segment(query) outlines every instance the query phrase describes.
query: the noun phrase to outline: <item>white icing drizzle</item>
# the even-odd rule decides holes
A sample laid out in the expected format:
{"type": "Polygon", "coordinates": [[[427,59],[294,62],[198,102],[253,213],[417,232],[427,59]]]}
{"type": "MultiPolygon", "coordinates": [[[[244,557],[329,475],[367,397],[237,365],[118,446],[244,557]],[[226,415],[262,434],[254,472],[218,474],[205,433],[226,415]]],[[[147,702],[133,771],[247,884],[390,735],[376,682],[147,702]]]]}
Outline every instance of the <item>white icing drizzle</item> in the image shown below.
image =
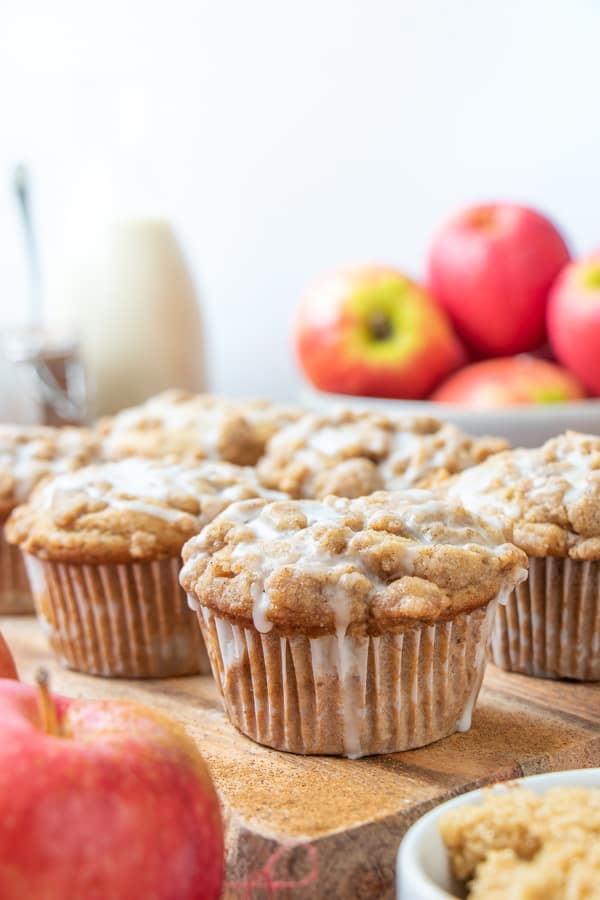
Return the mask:
{"type": "Polygon", "coordinates": [[[363,755],[362,734],[364,719],[364,701],[365,697],[369,643],[368,638],[362,637],[354,638],[338,633],[337,637],[339,660],[339,677],[342,685],[343,697],[343,713],[344,755],[350,758],[358,758],[363,755]],[[360,696],[356,699],[351,688],[355,683],[359,686],[360,696]]]}
{"type": "Polygon", "coordinates": [[[222,658],[223,664],[225,670],[229,669],[232,665],[239,664],[243,661],[245,650],[244,644],[240,637],[239,630],[223,619],[217,618],[213,618],[219,639],[219,646],[222,658]]]}
{"type": "Polygon", "coordinates": [[[454,478],[447,487],[446,496],[451,499],[458,499],[470,510],[477,512],[495,512],[517,521],[523,514],[523,500],[507,500],[506,489],[509,484],[518,484],[520,493],[525,497],[528,508],[537,507],[542,515],[545,507],[555,507],[563,504],[568,510],[586,497],[597,496],[600,503],[600,437],[569,432],[549,441],[540,448],[530,449],[521,448],[494,456],[454,478]]]}
{"type": "Polygon", "coordinates": [[[194,465],[141,458],[129,458],[118,462],[103,463],[58,476],[44,485],[36,499],[36,509],[51,511],[60,500],[66,496],[83,494],[92,501],[100,501],[115,509],[142,513],[172,524],[185,517],[196,519],[198,530],[230,504],[251,494],[270,498],[282,496],[262,488],[253,469],[223,462],[201,461],[194,465]],[[202,508],[199,515],[193,515],[171,503],[183,495],[199,500],[202,508]]]}
{"type": "Polygon", "coordinates": [[[476,704],[484,674],[489,650],[498,602],[506,603],[507,596],[511,592],[503,589],[497,597],[488,603],[486,610],[484,622],[482,624],[483,637],[477,644],[474,665],[475,678],[472,690],[461,716],[456,724],[456,731],[465,732],[471,729],[473,711],[476,704]]]}
{"type": "MultiPolygon", "coordinates": [[[[456,477],[444,487],[446,497],[454,501],[462,502],[466,508],[475,512],[480,512],[489,506],[489,496],[495,487],[503,484],[499,479],[496,467],[490,460],[467,470],[456,477]]],[[[519,509],[518,504],[514,503],[503,502],[502,507],[504,514],[510,517],[518,515],[519,509]]]]}
{"type": "Polygon", "coordinates": [[[21,503],[27,500],[32,490],[41,478],[51,474],[58,474],[70,471],[79,457],[91,455],[91,440],[88,432],[74,428],[57,429],[35,426],[30,428],[10,425],[0,425],[0,470],[5,470],[14,482],[14,495],[16,502],[21,503]]]}
{"type": "Polygon", "coordinates": [[[269,598],[267,592],[261,588],[260,583],[254,582],[251,587],[251,591],[253,602],[253,622],[256,629],[262,633],[267,633],[272,629],[273,625],[267,618],[267,614],[269,607],[269,598]]]}
{"type": "Polygon", "coordinates": [[[32,592],[35,596],[42,596],[46,589],[46,579],[45,579],[43,563],[35,557],[29,554],[24,554],[23,558],[32,592]]]}
{"type": "Polygon", "coordinates": [[[194,612],[205,611],[205,610],[194,595],[190,593],[186,594],[187,603],[188,607],[194,612]]]}
{"type": "Polygon", "coordinates": [[[381,457],[389,451],[390,443],[390,435],[383,430],[374,428],[367,422],[336,425],[327,425],[316,431],[308,438],[308,448],[316,451],[327,456],[345,455],[345,451],[356,446],[364,448],[364,453],[377,457],[381,457]]]}
{"type": "Polygon", "coordinates": [[[430,431],[416,420],[390,421],[367,413],[347,419],[348,413],[342,409],[327,416],[308,415],[296,423],[284,429],[270,441],[265,467],[268,471],[268,459],[296,461],[308,470],[306,494],[313,493],[308,480],[328,466],[339,464],[344,460],[366,457],[376,462],[386,490],[398,490],[412,487],[437,470],[461,470],[473,464],[472,439],[452,424],[440,423],[430,431]]]}
{"type": "MultiPolygon", "coordinates": [[[[421,552],[423,545],[446,544],[468,547],[484,547],[494,556],[506,552],[503,532],[455,507],[427,491],[414,490],[395,493],[381,493],[357,500],[330,497],[323,501],[296,501],[280,504],[256,504],[251,501],[230,506],[224,515],[227,520],[244,528],[244,538],[231,544],[231,555],[252,577],[253,626],[263,634],[271,630],[269,578],[282,567],[293,566],[297,572],[327,576],[322,595],[333,612],[336,636],[345,636],[351,617],[352,581],[368,579],[373,593],[388,586],[368,566],[360,551],[354,551],[352,534],[342,555],[329,550],[319,542],[316,528],[323,525],[340,528],[360,511],[365,528],[374,527],[380,517],[393,515],[401,521],[406,538],[404,547],[404,572],[395,575],[413,574],[415,557],[421,552]],[[285,516],[280,522],[281,511],[290,508],[304,516],[307,525],[285,527],[285,516]]],[[[184,582],[190,575],[199,556],[204,554],[201,538],[188,544],[182,578],[184,582]]],[[[508,576],[511,588],[527,574],[520,569],[508,576]]]]}

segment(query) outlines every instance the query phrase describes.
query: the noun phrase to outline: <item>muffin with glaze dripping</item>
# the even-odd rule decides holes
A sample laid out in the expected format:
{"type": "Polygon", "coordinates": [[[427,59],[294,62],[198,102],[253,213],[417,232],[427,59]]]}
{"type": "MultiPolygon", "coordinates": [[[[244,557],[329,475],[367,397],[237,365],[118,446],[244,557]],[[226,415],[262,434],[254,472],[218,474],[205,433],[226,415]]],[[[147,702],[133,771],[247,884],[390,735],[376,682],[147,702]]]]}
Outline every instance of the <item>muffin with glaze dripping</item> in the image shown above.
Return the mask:
{"type": "Polygon", "coordinates": [[[492,643],[493,661],[504,669],[536,676],[600,681],[600,437],[572,432],[568,432],[550,440],[538,449],[518,449],[501,453],[447,483],[446,496],[459,500],[476,513],[493,514],[501,513],[512,521],[514,543],[526,552],[530,560],[529,577],[511,595],[506,606],[499,610],[492,643]]]}
{"type": "Polygon", "coordinates": [[[482,521],[457,504],[445,503],[426,490],[400,493],[381,492],[359,499],[329,497],[322,501],[294,500],[269,503],[259,499],[233,504],[184,547],[181,582],[198,614],[214,673],[232,724],[259,743],[290,752],[357,757],[418,747],[468,727],[484,673],[489,635],[497,601],[526,576],[526,555],[509,543],[501,521],[482,521]]]}
{"type": "Polygon", "coordinates": [[[71,471],[86,465],[94,459],[98,451],[98,440],[91,431],[72,427],[58,428],[37,426],[0,425],[0,614],[10,614],[33,613],[34,606],[21,551],[7,542],[4,536],[3,526],[13,509],[20,504],[26,502],[35,486],[43,479],[54,474],[71,471]]]}
{"type": "Polygon", "coordinates": [[[99,464],[48,480],[37,488],[27,504],[15,509],[6,526],[7,539],[22,548],[40,621],[56,654],[64,664],[87,673],[128,677],[164,677],[209,671],[201,634],[178,581],[182,545],[233,501],[274,494],[263,489],[253,470],[221,462],[134,459],[99,464]]]}

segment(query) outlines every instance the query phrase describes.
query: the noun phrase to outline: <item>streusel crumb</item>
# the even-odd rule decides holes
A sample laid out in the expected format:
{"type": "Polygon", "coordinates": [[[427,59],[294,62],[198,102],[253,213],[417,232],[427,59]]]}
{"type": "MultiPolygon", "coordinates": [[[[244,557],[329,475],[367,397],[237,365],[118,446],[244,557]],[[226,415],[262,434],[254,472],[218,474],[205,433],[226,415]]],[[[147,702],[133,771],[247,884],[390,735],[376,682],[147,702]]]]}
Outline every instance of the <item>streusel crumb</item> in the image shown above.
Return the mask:
{"type": "Polygon", "coordinates": [[[36,484],[48,475],[74,470],[92,461],[98,453],[98,439],[90,430],[71,427],[59,428],[34,426],[0,425],[0,519],[5,518],[15,506],[26,501],[36,484]]]}
{"type": "Polygon", "coordinates": [[[454,426],[429,418],[392,419],[380,414],[340,409],[328,415],[309,414],[282,431],[271,440],[259,468],[261,477],[267,485],[285,492],[296,498],[321,498],[330,494],[351,497],[359,497],[380,490],[397,490],[414,487],[429,487],[485,459],[491,454],[506,449],[507,442],[498,438],[472,438],[454,426]]]}
{"type": "Polygon", "coordinates": [[[300,416],[300,411],[290,407],[284,407],[261,400],[236,401],[208,394],[193,394],[178,390],[170,390],[153,397],[140,406],[125,410],[99,423],[99,430],[103,437],[103,451],[106,459],[118,459],[133,455],[149,457],[161,457],[168,454],[199,459],[218,459],[241,465],[254,465],[264,451],[267,440],[281,428],[300,416]]]}
{"type": "Polygon", "coordinates": [[[457,504],[446,504],[427,491],[408,491],[400,493],[381,492],[359,499],[329,497],[323,501],[293,500],[268,503],[260,499],[232,505],[183,548],[182,584],[199,605],[206,606],[226,616],[252,621],[261,632],[277,627],[287,632],[299,631],[310,634],[343,632],[376,634],[386,630],[404,631],[417,623],[443,621],[486,604],[501,591],[509,591],[526,576],[527,557],[508,542],[501,521],[484,522],[457,504]]]}
{"type": "Polygon", "coordinates": [[[117,462],[99,464],[51,479],[40,485],[27,503],[14,511],[6,526],[7,539],[32,555],[50,559],[83,563],[107,563],[178,556],[184,542],[197,533],[232,502],[250,498],[281,496],[262,488],[253,469],[216,461],[191,462],[132,458],[117,462]]]}
{"type": "Polygon", "coordinates": [[[550,440],[538,449],[516,449],[495,456],[444,485],[446,496],[460,500],[475,512],[496,514],[500,512],[510,518],[514,525],[514,542],[533,557],[557,556],[583,560],[600,560],[600,437],[573,432],[568,432],[550,440]]]}

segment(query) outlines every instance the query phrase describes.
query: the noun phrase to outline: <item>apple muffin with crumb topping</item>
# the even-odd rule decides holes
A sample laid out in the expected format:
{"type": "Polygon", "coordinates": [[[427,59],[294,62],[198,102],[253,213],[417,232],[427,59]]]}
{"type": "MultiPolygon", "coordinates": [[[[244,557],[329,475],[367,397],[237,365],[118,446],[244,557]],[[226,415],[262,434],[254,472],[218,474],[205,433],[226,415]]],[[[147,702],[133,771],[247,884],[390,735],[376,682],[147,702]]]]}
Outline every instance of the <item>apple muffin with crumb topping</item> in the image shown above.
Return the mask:
{"type": "Polygon", "coordinates": [[[43,479],[54,474],[71,471],[88,464],[99,454],[99,441],[92,431],[72,427],[58,428],[39,426],[0,425],[0,614],[32,613],[34,609],[32,597],[21,553],[18,548],[11,545],[4,538],[3,527],[12,510],[20,504],[26,502],[35,486],[43,479]]]}
{"type": "Polygon", "coordinates": [[[501,522],[486,522],[425,490],[393,493],[379,492],[357,500],[330,496],[324,500],[248,501],[232,504],[184,546],[181,582],[198,614],[216,681],[220,686],[229,717],[242,732],[262,744],[296,753],[335,754],[353,757],[399,751],[423,745],[468,727],[485,669],[491,625],[498,600],[526,576],[527,555],[509,543],[501,522]]]}
{"type": "Polygon", "coordinates": [[[492,641],[493,662],[505,669],[535,676],[600,680],[600,437],[567,431],[535,449],[518,449],[501,453],[447,482],[444,488],[446,496],[460,501],[473,511],[485,515],[501,514],[509,519],[513,527],[514,543],[527,553],[530,561],[528,580],[517,587],[499,611],[492,641]]]}
{"type": "Polygon", "coordinates": [[[278,496],[262,488],[253,469],[212,461],[157,460],[133,458],[117,462],[98,464],[50,479],[36,489],[27,503],[14,510],[6,526],[7,539],[23,551],[40,622],[61,662],[88,673],[129,677],[160,677],[208,671],[208,662],[199,629],[178,581],[182,545],[231,503],[249,498],[278,496]]]}

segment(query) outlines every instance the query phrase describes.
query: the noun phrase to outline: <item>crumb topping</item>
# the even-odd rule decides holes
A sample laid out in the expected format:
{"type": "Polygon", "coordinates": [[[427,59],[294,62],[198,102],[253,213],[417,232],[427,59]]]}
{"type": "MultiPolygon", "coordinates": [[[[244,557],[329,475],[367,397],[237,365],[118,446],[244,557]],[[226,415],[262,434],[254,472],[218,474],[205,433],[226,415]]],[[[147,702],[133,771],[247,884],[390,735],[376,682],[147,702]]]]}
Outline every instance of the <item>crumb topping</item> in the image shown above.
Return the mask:
{"type": "Polygon", "coordinates": [[[47,476],[76,469],[92,461],[97,453],[99,443],[91,431],[72,427],[58,428],[39,426],[0,425],[0,518],[5,518],[14,507],[26,500],[37,483],[47,476]]]}
{"type": "Polygon", "coordinates": [[[428,487],[485,459],[491,454],[507,448],[507,442],[498,438],[472,438],[454,426],[427,417],[395,420],[375,413],[340,409],[328,415],[308,414],[294,424],[284,429],[271,440],[258,469],[265,483],[298,498],[320,498],[331,494],[350,497],[362,496],[381,489],[394,490],[415,487],[428,487]]]}
{"type": "Polygon", "coordinates": [[[526,577],[527,556],[509,543],[501,520],[484,522],[457,504],[443,502],[429,491],[412,491],[397,493],[380,492],[361,499],[329,497],[323,501],[293,500],[270,502],[256,499],[232,505],[183,548],[184,567],[180,578],[192,601],[233,618],[247,620],[263,633],[277,627],[287,632],[297,630],[315,635],[327,633],[379,633],[385,630],[402,631],[420,622],[429,623],[480,607],[526,577]]]}
{"type": "Polygon", "coordinates": [[[120,562],[178,556],[184,542],[199,531],[232,502],[250,498],[279,496],[261,486],[253,469],[217,461],[193,462],[132,458],[112,463],[102,463],[51,479],[35,490],[29,502],[14,511],[6,526],[7,539],[33,555],[51,559],[79,562],[120,562]]]}
{"type": "Polygon", "coordinates": [[[117,459],[132,455],[151,457],[162,457],[166,454],[203,459],[219,459],[242,465],[254,465],[263,453],[266,441],[279,429],[299,415],[297,410],[260,400],[234,401],[208,394],[193,394],[177,390],[170,390],[151,398],[142,405],[122,411],[112,418],[103,420],[99,426],[103,437],[103,450],[107,459],[117,459]]]}
{"type": "Polygon", "coordinates": [[[307,413],[299,407],[287,404],[280,404],[261,398],[252,398],[254,399],[231,401],[234,405],[253,427],[261,443],[261,453],[263,452],[267,443],[274,435],[287,426],[297,421],[307,413]]]}
{"type": "Polygon", "coordinates": [[[546,442],[542,447],[534,449],[518,449],[501,453],[449,482],[445,489],[447,497],[459,499],[474,512],[501,512],[513,521],[514,541],[532,557],[555,556],[586,560],[600,559],[600,437],[573,432],[568,432],[546,442]]]}
{"type": "Polygon", "coordinates": [[[469,900],[503,900],[508,896],[526,900],[567,900],[571,898],[598,898],[600,883],[600,790],[570,787],[555,788],[539,796],[524,788],[515,787],[505,792],[484,792],[482,803],[467,805],[447,813],[440,822],[440,833],[449,853],[453,873],[460,880],[469,881],[469,900]]]}

